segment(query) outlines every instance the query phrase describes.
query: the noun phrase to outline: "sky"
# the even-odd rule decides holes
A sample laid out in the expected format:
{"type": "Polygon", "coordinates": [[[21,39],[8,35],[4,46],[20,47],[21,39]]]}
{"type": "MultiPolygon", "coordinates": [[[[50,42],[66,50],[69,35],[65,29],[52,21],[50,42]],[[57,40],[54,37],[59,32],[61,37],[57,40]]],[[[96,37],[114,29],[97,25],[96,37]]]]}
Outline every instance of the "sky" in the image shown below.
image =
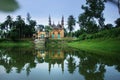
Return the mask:
{"type": "MultiPolygon", "coordinates": [[[[65,20],[65,26],[67,26],[67,19],[69,15],[73,15],[77,21],[78,19],[79,14],[80,14],[84,11],[81,8],[81,6],[85,4],[85,0],[17,0],[18,4],[19,4],[20,8],[14,12],[8,13],[7,13],[0,11],[0,22],[4,21],[7,15],[10,15],[15,19],[17,15],[21,15],[22,17],[26,18],[27,13],[31,13],[30,14],[32,18],[32,19],[36,20],[38,24],[48,25],[46,24],[48,24],[48,16],[50,15],[52,19],[52,23],[54,21],[55,25],[56,24],[61,21],[62,16],[64,16],[65,20]]],[[[107,2],[105,6],[104,15],[105,19],[106,17],[105,24],[110,23],[114,24],[114,22],[119,16],[120,18],[120,15],[119,15],[117,6],[110,2],[107,2]]],[[[77,28],[75,29],[78,29],[78,24],[77,26],[76,24],[77,28]]]]}

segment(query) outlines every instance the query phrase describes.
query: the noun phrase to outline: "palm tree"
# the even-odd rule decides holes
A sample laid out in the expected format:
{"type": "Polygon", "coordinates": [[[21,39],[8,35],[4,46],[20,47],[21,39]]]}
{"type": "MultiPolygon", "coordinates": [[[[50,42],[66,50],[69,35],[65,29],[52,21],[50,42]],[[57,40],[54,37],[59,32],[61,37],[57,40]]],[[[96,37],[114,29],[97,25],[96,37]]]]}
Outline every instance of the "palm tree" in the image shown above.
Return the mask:
{"type": "Polygon", "coordinates": [[[30,30],[29,34],[30,32],[30,37],[32,37],[32,36],[35,32],[35,27],[37,23],[35,20],[30,20],[29,24],[30,30]]]}
{"type": "Polygon", "coordinates": [[[5,24],[3,22],[1,25],[0,23],[0,27],[1,33],[0,32],[1,38],[5,38],[6,37],[5,34],[5,24]]]}
{"type": "Polygon", "coordinates": [[[19,32],[19,38],[21,39],[23,35],[23,31],[25,26],[25,22],[24,21],[20,15],[18,15],[17,18],[16,23],[15,21],[16,28],[19,32]]]}
{"type": "Polygon", "coordinates": [[[68,23],[67,21],[68,25],[68,29],[71,36],[72,38],[72,33],[71,33],[74,29],[73,25],[74,27],[75,25],[75,21],[76,23],[75,17],[74,19],[73,15],[70,15],[68,18],[68,23]]]}
{"type": "Polygon", "coordinates": [[[12,27],[13,25],[13,21],[11,16],[9,14],[6,18],[5,22],[3,23],[6,30],[7,36],[8,38],[9,31],[12,27]]]}
{"type": "Polygon", "coordinates": [[[27,13],[27,17],[26,18],[28,22],[29,23],[31,19],[31,17],[29,13],[27,13]]]}
{"type": "Polygon", "coordinates": [[[31,17],[29,13],[27,13],[27,17],[26,18],[28,22],[28,24],[30,31],[29,29],[30,37],[32,37],[32,36],[35,32],[35,27],[37,24],[37,22],[36,21],[31,19],[31,17]]]}

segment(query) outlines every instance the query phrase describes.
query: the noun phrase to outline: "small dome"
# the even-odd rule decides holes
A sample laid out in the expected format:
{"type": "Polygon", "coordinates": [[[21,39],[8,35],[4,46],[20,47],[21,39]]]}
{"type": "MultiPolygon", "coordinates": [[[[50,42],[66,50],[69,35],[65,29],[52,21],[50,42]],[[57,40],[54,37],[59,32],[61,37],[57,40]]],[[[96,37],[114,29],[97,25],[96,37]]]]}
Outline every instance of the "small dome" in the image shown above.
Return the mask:
{"type": "Polygon", "coordinates": [[[59,24],[58,23],[57,28],[61,28],[63,27],[59,24]]]}

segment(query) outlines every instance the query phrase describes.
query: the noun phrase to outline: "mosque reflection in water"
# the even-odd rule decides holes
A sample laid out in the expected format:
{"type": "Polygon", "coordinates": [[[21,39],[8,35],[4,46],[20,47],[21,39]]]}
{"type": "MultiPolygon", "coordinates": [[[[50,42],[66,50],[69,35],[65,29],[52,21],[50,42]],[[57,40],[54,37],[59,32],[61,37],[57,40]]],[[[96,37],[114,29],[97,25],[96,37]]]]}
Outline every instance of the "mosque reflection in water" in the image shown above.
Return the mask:
{"type": "Polygon", "coordinates": [[[49,73],[51,70],[51,66],[54,66],[56,64],[61,67],[62,71],[64,71],[64,61],[65,57],[63,51],[62,52],[59,48],[58,50],[51,50],[47,51],[43,50],[38,50],[36,51],[37,61],[40,63],[47,62],[48,63],[49,73]]]}

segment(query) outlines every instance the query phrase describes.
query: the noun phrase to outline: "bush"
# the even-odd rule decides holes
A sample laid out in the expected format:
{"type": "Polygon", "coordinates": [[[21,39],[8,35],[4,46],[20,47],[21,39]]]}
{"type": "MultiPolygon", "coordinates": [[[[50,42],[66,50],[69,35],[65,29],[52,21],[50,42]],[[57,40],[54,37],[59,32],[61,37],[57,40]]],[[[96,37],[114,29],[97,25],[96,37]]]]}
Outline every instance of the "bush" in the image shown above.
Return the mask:
{"type": "Polygon", "coordinates": [[[79,40],[91,39],[104,38],[119,38],[120,36],[120,28],[112,28],[114,29],[100,31],[100,32],[92,34],[85,34],[85,33],[79,36],[79,40]]]}
{"type": "Polygon", "coordinates": [[[0,42],[8,41],[8,39],[0,39],[0,42]]]}
{"type": "Polygon", "coordinates": [[[87,35],[88,34],[83,33],[85,34],[83,34],[79,36],[79,40],[85,40],[87,35]]]}

